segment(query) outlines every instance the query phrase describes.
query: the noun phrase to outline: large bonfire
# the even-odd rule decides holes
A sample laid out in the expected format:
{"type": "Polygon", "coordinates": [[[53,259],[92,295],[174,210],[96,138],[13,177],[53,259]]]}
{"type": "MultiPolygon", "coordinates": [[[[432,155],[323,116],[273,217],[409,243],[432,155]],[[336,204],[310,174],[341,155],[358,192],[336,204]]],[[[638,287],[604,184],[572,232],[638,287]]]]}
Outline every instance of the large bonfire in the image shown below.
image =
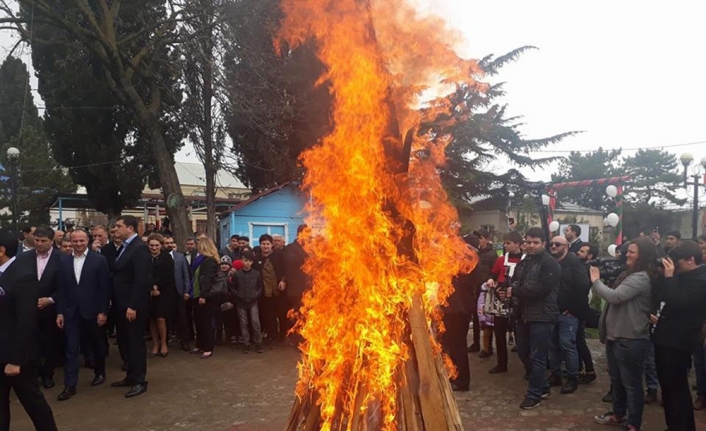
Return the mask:
{"type": "Polygon", "coordinates": [[[332,114],[333,132],[302,157],[306,172],[304,185],[312,197],[307,212],[318,222],[323,220],[323,235],[306,245],[310,258],[304,269],[313,276],[313,289],[306,297],[296,329],[304,336],[296,400],[287,430],[417,430],[438,431],[463,429],[448,381],[454,366],[442,362],[440,348],[431,329],[439,327],[439,307],[453,291],[452,276],[470,271],[477,261],[458,235],[457,214],[445,195],[436,169],[445,161],[444,150],[451,137],[426,133],[424,124],[439,120],[449,105],[442,96],[422,104],[421,93],[444,94],[458,85],[479,86],[473,78],[482,74],[476,62],[460,59],[452,48],[460,39],[439,18],[421,15],[405,0],[283,0],[284,19],[279,39],[293,47],[313,38],[318,45],[318,56],[328,69],[320,81],[329,81],[335,101],[332,114]]]}

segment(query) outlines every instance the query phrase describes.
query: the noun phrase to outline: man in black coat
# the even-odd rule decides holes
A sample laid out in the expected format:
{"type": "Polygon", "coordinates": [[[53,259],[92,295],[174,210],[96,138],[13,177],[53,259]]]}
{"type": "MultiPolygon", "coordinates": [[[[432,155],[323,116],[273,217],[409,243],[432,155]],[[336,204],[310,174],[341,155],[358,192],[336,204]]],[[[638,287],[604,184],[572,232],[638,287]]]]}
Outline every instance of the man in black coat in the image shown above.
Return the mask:
{"type": "Polygon", "coordinates": [[[518,353],[526,369],[529,380],[529,387],[524,400],[520,405],[520,409],[531,409],[540,405],[540,400],[549,396],[550,390],[545,374],[550,340],[553,328],[559,314],[557,301],[561,275],[561,268],[554,258],[545,251],[546,241],[544,231],[540,228],[530,228],[525,235],[526,258],[516,267],[511,286],[506,292],[498,291],[498,295],[502,299],[506,296],[519,298],[519,311],[516,327],[516,338],[518,353]]]}
{"type": "Polygon", "coordinates": [[[550,243],[550,253],[559,263],[561,267],[561,283],[558,298],[559,316],[550,341],[550,364],[552,371],[550,386],[563,386],[560,393],[567,394],[575,392],[578,386],[578,361],[577,336],[580,320],[585,319],[588,314],[588,293],[591,287],[589,274],[585,266],[575,254],[568,252],[568,241],[563,236],[555,236],[550,243]],[[561,371],[562,357],[565,363],[568,379],[565,385],[562,380],[561,371]]]}
{"type": "Polygon", "coordinates": [[[658,285],[657,298],[662,305],[656,315],[651,315],[651,320],[654,325],[652,340],[655,346],[655,356],[657,372],[662,394],[666,422],[668,430],[695,430],[695,422],[688,379],[688,373],[691,366],[691,355],[697,347],[703,345],[702,328],[706,319],[706,267],[703,263],[703,256],[698,244],[692,241],[683,241],[670,250],[668,258],[663,259],[664,275],[658,285]]]}
{"type": "MultiPolygon", "coordinates": [[[[303,271],[303,266],[308,256],[304,248],[305,243],[311,234],[311,230],[307,225],[303,224],[298,227],[297,232],[297,239],[286,247],[284,251],[285,283],[286,306],[287,310],[294,310],[295,313],[299,311],[304,293],[311,288],[311,277],[303,271]]],[[[288,322],[286,329],[288,331],[294,322],[288,322]]]]}
{"type": "Polygon", "coordinates": [[[564,231],[565,237],[569,244],[569,252],[577,254],[583,244],[583,243],[580,237],[582,231],[580,226],[576,224],[571,224],[566,227],[564,231]]]}
{"type": "Polygon", "coordinates": [[[113,293],[113,305],[116,311],[118,338],[127,359],[127,375],[123,380],[113,383],[111,387],[131,387],[125,396],[129,398],[140,395],[147,391],[146,370],[147,366],[146,362],[147,354],[143,334],[148,315],[149,300],[152,287],[152,262],[150,253],[147,246],[141,241],[137,234],[138,222],[134,216],[122,216],[116,222],[117,234],[124,241],[117,253],[112,275],[113,293]]]}
{"type": "Polygon", "coordinates": [[[57,430],[52,411],[39,388],[36,371],[30,364],[38,358],[36,346],[37,296],[33,286],[18,283],[14,266],[14,259],[19,245],[16,235],[4,230],[0,234],[0,431],[10,431],[10,389],[13,389],[17,397],[32,421],[36,430],[45,431],[53,431],[57,430]]]}
{"type": "Polygon", "coordinates": [[[478,271],[477,266],[471,274],[460,274],[454,277],[453,282],[454,291],[447,300],[448,306],[443,309],[443,320],[445,332],[441,334],[441,344],[444,351],[449,357],[457,368],[457,377],[451,381],[451,386],[454,391],[468,391],[470,386],[470,370],[466,344],[466,340],[469,324],[471,320],[472,313],[476,308],[474,301],[473,272],[478,271]]]}
{"type": "MultiPolygon", "coordinates": [[[[472,314],[473,326],[473,342],[467,351],[473,353],[481,351],[480,342],[480,324],[478,316],[476,304],[481,293],[481,285],[490,278],[492,269],[498,256],[492,242],[492,235],[486,230],[482,229],[473,232],[471,236],[477,238],[477,248],[479,259],[471,283],[472,290],[474,295],[473,300],[472,314]]],[[[479,357],[489,357],[492,353],[492,338],[490,339],[489,351],[482,351],[479,357]]],[[[476,248],[474,239],[468,236],[464,238],[466,242],[473,242],[472,247],[476,248]]]]}
{"type": "Polygon", "coordinates": [[[37,331],[40,358],[38,372],[44,387],[48,389],[54,387],[55,383],[53,379],[54,371],[59,362],[61,355],[62,336],[56,325],[56,297],[61,253],[53,248],[53,240],[54,232],[49,226],[39,226],[34,232],[34,240],[35,248],[18,255],[15,263],[18,281],[32,286],[33,291],[38,294],[37,331]]]}
{"type": "Polygon", "coordinates": [[[65,388],[58,397],[59,401],[67,400],[75,395],[79,372],[79,363],[78,359],[81,341],[85,339],[85,345],[90,351],[94,367],[94,378],[91,385],[96,386],[105,383],[105,359],[107,352],[101,329],[107,320],[110,293],[109,270],[105,257],[94,251],[88,250],[88,234],[80,229],[72,233],[73,254],[62,257],[57,300],[57,325],[65,331],[65,388]]]}

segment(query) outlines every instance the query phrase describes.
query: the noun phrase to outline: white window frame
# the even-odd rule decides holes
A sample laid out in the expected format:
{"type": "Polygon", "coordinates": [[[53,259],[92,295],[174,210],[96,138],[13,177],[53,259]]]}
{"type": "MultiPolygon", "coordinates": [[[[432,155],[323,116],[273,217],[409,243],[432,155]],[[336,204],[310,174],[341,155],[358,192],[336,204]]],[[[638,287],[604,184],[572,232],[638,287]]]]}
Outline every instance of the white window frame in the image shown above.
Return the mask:
{"type": "Polygon", "coordinates": [[[284,228],[285,243],[289,243],[289,223],[283,222],[285,223],[279,222],[248,222],[249,230],[249,238],[253,241],[255,240],[253,231],[254,226],[263,226],[267,227],[267,233],[271,235],[271,231],[270,227],[277,226],[285,227],[284,228]]]}

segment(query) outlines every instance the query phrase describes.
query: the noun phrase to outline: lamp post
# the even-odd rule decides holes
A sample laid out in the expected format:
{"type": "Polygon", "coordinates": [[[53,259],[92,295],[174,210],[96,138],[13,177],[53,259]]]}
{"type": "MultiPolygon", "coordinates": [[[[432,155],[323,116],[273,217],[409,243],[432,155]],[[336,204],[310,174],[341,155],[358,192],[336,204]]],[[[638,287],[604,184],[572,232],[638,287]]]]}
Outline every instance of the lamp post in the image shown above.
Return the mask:
{"type": "Polygon", "coordinates": [[[17,193],[16,189],[17,185],[17,162],[19,161],[20,153],[19,149],[13,147],[9,147],[6,154],[8,162],[10,169],[10,177],[12,198],[13,212],[13,229],[18,232],[18,224],[17,201],[17,193]]]}
{"type": "Polygon", "coordinates": [[[699,181],[705,170],[706,172],[706,156],[700,160],[700,165],[695,165],[692,169],[693,175],[688,175],[688,168],[694,160],[693,154],[685,153],[681,155],[680,160],[684,168],[683,174],[684,184],[684,188],[688,190],[688,186],[693,185],[694,189],[692,215],[692,234],[695,239],[698,235],[699,201],[698,203],[699,192],[699,188],[703,183],[703,181],[699,181]],[[690,176],[694,181],[688,181],[690,176]]]}

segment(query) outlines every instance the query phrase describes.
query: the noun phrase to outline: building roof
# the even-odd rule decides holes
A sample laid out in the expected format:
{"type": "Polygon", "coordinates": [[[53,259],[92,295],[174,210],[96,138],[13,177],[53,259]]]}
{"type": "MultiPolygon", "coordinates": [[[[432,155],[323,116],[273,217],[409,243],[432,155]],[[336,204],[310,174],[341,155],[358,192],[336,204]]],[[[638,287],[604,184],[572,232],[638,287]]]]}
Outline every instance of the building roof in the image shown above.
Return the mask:
{"type": "MultiPolygon", "coordinates": [[[[201,186],[205,187],[205,169],[202,163],[175,162],[175,166],[178,178],[181,185],[197,186],[201,186]]],[[[220,188],[228,188],[247,189],[247,187],[239,180],[229,172],[224,170],[220,170],[217,175],[216,180],[216,186],[220,188]]]]}
{"type": "Polygon", "coordinates": [[[257,194],[252,196],[246,200],[242,201],[237,204],[232,206],[225,211],[221,213],[221,218],[231,213],[247,206],[262,198],[263,198],[290,185],[294,185],[294,181],[290,181],[284,183],[265,190],[257,194]]]}
{"type": "MultiPolygon", "coordinates": [[[[471,213],[475,211],[490,211],[494,210],[499,211],[505,211],[508,203],[508,197],[491,197],[477,200],[471,203],[471,213]]],[[[589,214],[603,214],[603,212],[598,210],[581,206],[570,202],[562,201],[557,201],[557,205],[555,211],[568,213],[589,214]]],[[[513,207],[515,207],[516,202],[513,200],[513,207]]]]}

